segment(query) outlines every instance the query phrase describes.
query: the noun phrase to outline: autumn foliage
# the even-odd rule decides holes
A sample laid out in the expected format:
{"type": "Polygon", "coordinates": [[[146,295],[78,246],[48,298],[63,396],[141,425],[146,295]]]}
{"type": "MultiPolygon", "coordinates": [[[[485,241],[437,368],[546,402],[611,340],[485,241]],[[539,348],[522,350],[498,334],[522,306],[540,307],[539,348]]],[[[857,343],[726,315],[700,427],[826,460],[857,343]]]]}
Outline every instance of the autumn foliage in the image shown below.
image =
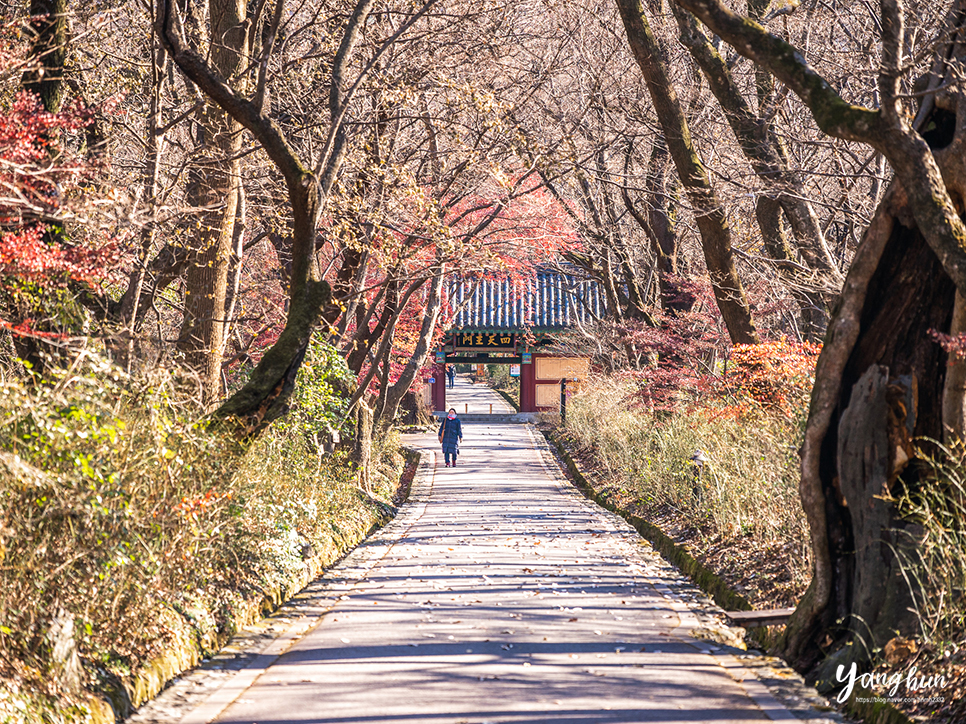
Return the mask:
{"type": "Polygon", "coordinates": [[[729,345],[720,328],[720,321],[706,285],[680,279],[691,303],[688,309],[681,311],[654,311],[652,318],[656,323],[621,329],[624,341],[631,343],[646,359],[640,370],[624,372],[637,380],[638,390],[634,400],[635,404],[657,411],[672,412],[683,408],[706,407],[718,415],[737,417],[750,410],[769,410],[784,414],[805,408],[811,388],[815,366],[821,346],[807,341],[794,341],[783,335],[756,345],[729,345]]]}
{"type": "Polygon", "coordinates": [[[67,149],[61,141],[65,134],[79,132],[92,121],[92,111],[77,103],[58,113],[46,112],[35,94],[20,91],[6,112],[0,113],[0,189],[0,283],[6,285],[15,280],[47,284],[62,284],[68,281],[98,282],[103,280],[117,260],[116,242],[94,237],[64,239],[63,226],[82,214],[89,195],[89,186],[99,170],[96,165],[67,149]]]}
{"type": "Polygon", "coordinates": [[[771,408],[782,411],[804,407],[811,389],[815,367],[822,346],[808,342],[795,342],[784,336],[776,340],[767,341],[757,345],[737,345],[733,348],[730,360],[730,370],[722,378],[722,387],[735,397],[749,399],[762,408],[771,408]]]}

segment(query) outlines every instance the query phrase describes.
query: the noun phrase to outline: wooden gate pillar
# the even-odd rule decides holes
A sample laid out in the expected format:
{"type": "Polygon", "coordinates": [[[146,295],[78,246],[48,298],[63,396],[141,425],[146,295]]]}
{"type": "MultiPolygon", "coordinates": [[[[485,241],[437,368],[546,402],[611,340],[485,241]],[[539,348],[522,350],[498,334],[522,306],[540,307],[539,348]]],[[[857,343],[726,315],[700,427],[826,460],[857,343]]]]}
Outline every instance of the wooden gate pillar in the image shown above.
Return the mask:
{"type": "Polygon", "coordinates": [[[520,412],[536,412],[536,374],[535,370],[536,366],[534,363],[520,364],[520,412]]]}
{"type": "Polygon", "coordinates": [[[446,411],[446,364],[436,364],[433,368],[433,377],[435,381],[432,385],[432,398],[434,411],[446,411]]]}

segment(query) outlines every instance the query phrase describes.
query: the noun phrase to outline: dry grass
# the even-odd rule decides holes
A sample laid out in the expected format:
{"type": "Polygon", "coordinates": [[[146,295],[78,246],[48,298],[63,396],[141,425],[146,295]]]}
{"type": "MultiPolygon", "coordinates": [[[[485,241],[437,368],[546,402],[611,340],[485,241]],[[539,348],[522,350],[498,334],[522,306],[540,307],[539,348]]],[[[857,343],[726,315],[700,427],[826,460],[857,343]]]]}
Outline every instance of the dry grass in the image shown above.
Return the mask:
{"type": "Polygon", "coordinates": [[[71,673],[56,664],[51,631],[66,620],[74,626],[73,640],[85,665],[80,679],[88,685],[100,671],[123,677],[162,649],[172,633],[163,621],[174,614],[192,621],[201,637],[231,628],[231,602],[270,589],[303,565],[306,557],[329,548],[343,549],[343,540],[385,517],[402,462],[390,437],[373,456],[384,469],[370,495],[359,490],[345,453],[320,457],[298,414],[246,450],[202,424],[203,410],[191,393],[196,387],[161,369],[141,378],[129,378],[102,360],[87,356],[53,384],[29,387],[11,381],[0,386],[0,570],[0,655],[7,694],[20,688],[70,704],[72,693],[71,673]]]}
{"type": "Polygon", "coordinates": [[[949,447],[934,443],[938,452],[934,455],[920,449],[920,456],[927,464],[930,472],[927,485],[897,501],[903,515],[921,525],[921,537],[916,543],[914,560],[906,557],[904,569],[906,574],[916,582],[915,588],[925,593],[917,603],[923,641],[935,643],[962,636],[966,629],[966,445],[960,442],[949,447]]]}
{"type": "Polygon", "coordinates": [[[765,544],[779,543],[790,552],[794,568],[803,577],[808,570],[807,526],[799,500],[797,444],[801,421],[773,410],[747,409],[738,414],[721,404],[705,406],[682,404],[678,412],[652,412],[635,405],[635,384],[616,377],[597,378],[572,397],[568,408],[567,431],[579,446],[593,452],[598,464],[606,470],[606,477],[619,485],[621,494],[637,500],[646,509],[672,509],[691,527],[722,539],[752,535],[765,544]]]}

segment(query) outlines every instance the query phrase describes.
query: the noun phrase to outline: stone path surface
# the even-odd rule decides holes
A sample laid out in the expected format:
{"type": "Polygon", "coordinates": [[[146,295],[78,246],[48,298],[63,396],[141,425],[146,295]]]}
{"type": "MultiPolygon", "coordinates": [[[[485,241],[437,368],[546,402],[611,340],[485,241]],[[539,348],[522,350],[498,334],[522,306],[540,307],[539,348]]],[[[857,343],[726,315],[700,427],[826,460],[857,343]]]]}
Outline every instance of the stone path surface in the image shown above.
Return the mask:
{"type": "Polygon", "coordinates": [[[461,415],[468,413],[473,414],[489,414],[492,410],[492,414],[510,414],[516,412],[502,396],[495,392],[483,383],[473,383],[469,375],[457,374],[453,388],[446,387],[446,409],[453,408],[461,415]]]}
{"type": "Polygon", "coordinates": [[[583,499],[562,477],[545,442],[529,425],[468,425],[458,468],[444,468],[432,433],[409,440],[426,449],[410,499],[397,518],[255,632],[249,632],[202,670],[183,678],[130,720],[137,723],[306,724],[390,723],[431,724],[645,722],[755,722],[781,720],[826,721],[807,705],[815,698],[791,672],[726,644],[734,633],[721,625],[714,607],[662,560],[624,521],[583,499]],[[785,692],[767,689],[753,672],[789,688],[785,692]]]}

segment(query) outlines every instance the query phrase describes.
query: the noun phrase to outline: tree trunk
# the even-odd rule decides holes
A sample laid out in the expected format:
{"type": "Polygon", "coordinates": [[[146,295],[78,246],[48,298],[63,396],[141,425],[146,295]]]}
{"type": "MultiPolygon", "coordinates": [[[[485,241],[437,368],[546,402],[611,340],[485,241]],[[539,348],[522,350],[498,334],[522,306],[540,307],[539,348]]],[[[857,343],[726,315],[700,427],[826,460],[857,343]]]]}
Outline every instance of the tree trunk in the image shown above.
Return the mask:
{"type": "Polygon", "coordinates": [[[392,278],[386,280],[382,287],[382,292],[385,299],[382,310],[376,324],[370,329],[370,320],[379,302],[379,298],[373,301],[365,311],[359,306],[357,317],[357,326],[353,337],[347,349],[343,351],[349,370],[355,374],[359,375],[374,345],[383,335],[399,313],[399,283],[397,279],[392,278]]]}
{"type": "Polygon", "coordinates": [[[802,326],[802,337],[810,341],[820,341],[826,329],[828,320],[826,299],[810,284],[801,278],[800,265],[783,229],[781,216],[782,208],[778,201],[766,195],[759,195],[756,202],[756,218],[761,232],[764,249],[774,263],[780,276],[799,306],[802,326]]]}
{"type": "Polygon", "coordinates": [[[355,437],[352,455],[352,461],[357,473],[357,485],[363,490],[369,493],[371,486],[371,462],[372,450],[373,416],[372,409],[361,399],[356,406],[356,416],[355,437]]]}
{"type": "MultiPolygon", "coordinates": [[[[625,209],[645,233],[651,244],[658,281],[660,306],[664,311],[672,310],[677,302],[670,278],[677,272],[677,251],[667,195],[665,162],[668,154],[663,138],[658,136],[653,142],[645,184],[647,200],[645,204],[647,211],[641,213],[630,196],[630,192],[626,182],[622,185],[621,194],[625,209]]],[[[629,174],[632,147],[629,143],[625,153],[624,173],[626,178],[629,174]]]]}
{"type": "Polygon", "coordinates": [[[949,330],[956,288],[914,224],[906,196],[894,182],[864,238],[847,277],[841,308],[831,323],[818,369],[803,451],[803,503],[810,516],[816,560],[815,576],[785,633],[783,648],[788,659],[803,671],[820,664],[812,673],[820,684],[833,685],[836,665],[870,659],[872,651],[897,633],[914,634],[916,623],[908,610],[910,592],[895,552],[909,544],[914,530],[881,495],[915,488],[924,483],[919,467],[904,465],[913,455],[913,438],[943,438],[943,395],[947,356],[929,337],[929,329],[949,330]]]}
{"type": "MultiPolygon", "coordinates": [[[[812,341],[820,340],[827,324],[827,307],[832,295],[823,300],[818,293],[819,288],[839,287],[841,276],[833,261],[811,204],[807,200],[801,176],[791,170],[786,151],[770,121],[755,114],[741,93],[727,65],[692,15],[675,5],[673,9],[679,26],[681,39],[702,71],[744,153],[756,174],[766,184],[765,199],[759,201],[757,215],[766,251],[777,263],[779,275],[792,288],[801,308],[804,335],[812,341]],[[797,242],[796,250],[785,240],[779,211],[784,212],[797,242]],[[815,274],[822,274],[824,283],[816,284],[815,274]],[[799,263],[797,251],[801,252],[802,259],[799,263]],[[799,269],[803,263],[807,270],[799,269]]],[[[758,83],[760,105],[768,103],[774,91],[772,79],[766,74],[758,83]]],[[[752,7],[760,6],[761,2],[748,4],[752,7]]]]}
{"type": "MultiPolygon", "coordinates": [[[[190,173],[188,200],[191,206],[200,209],[198,233],[191,242],[185,280],[184,315],[177,348],[184,356],[186,364],[200,375],[208,402],[221,396],[221,364],[224,353],[227,291],[240,182],[241,125],[215,103],[210,101],[200,112],[198,121],[201,149],[190,173]]],[[[213,69],[238,88],[238,75],[247,65],[246,51],[248,44],[245,3],[238,0],[209,0],[209,38],[213,69]]]]}
{"type": "Polygon", "coordinates": [[[67,55],[68,32],[67,15],[67,0],[30,0],[29,13],[33,19],[30,24],[30,31],[33,35],[29,56],[30,63],[21,80],[23,88],[38,95],[45,109],[49,112],[55,113],[60,110],[64,94],[64,78],[67,55]]]}
{"type": "Polygon", "coordinates": [[[670,153],[685,191],[693,207],[702,242],[706,264],[717,303],[733,344],[757,344],[759,339],[734,262],[730,231],[724,209],[715,193],[705,169],[692,143],[688,125],[668,73],[666,57],[648,23],[639,0],[617,0],[618,5],[631,49],[642,71],[670,153]]]}
{"type": "Polygon", "coordinates": [[[121,339],[109,345],[117,362],[129,371],[135,350],[135,339],[142,317],[157,291],[157,287],[147,294],[149,259],[156,244],[157,228],[158,197],[160,182],[160,161],[166,146],[166,136],[162,131],[162,91],[165,83],[164,64],[164,53],[156,39],[152,37],[150,45],[151,65],[150,107],[145,130],[145,165],[142,175],[141,199],[150,207],[150,218],[140,230],[140,243],[135,267],[129,276],[128,286],[120,302],[121,339]]]}
{"type": "Polygon", "coordinates": [[[237,183],[236,188],[237,197],[231,245],[231,257],[229,263],[225,305],[225,313],[223,329],[223,346],[227,344],[231,334],[233,321],[235,317],[237,302],[241,286],[241,278],[244,267],[244,253],[245,249],[244,238],[247,225],[247,199],[243,183],[237,183]]]}
{"type": "MultiPolygon", "coordinates": [[[[384,395],[380,395],[380,403],[375,412],[374,424],[387,426],[396,416],[401,400],[412,385],[417,373],[423,366],[431,350],[431,345],[443,300],[444,270],[440,267],[431,282],[425,303],[423,321],[415,349],[396,383],[386,390],[384,395]]],[[[388,357],[383,364],[389,365],[388,357]]]]}
{"type": "Polygon", "coordinates": [[[654,236],[654,241],[661,251],[662,260],[661,274],[677,275],[677,242],[672,211],[672,191],[669,187],[667,163],[669,159],[666,142],[661,135],[654,136],[645,185],[647,196],[648,220],[654,236]]]}

